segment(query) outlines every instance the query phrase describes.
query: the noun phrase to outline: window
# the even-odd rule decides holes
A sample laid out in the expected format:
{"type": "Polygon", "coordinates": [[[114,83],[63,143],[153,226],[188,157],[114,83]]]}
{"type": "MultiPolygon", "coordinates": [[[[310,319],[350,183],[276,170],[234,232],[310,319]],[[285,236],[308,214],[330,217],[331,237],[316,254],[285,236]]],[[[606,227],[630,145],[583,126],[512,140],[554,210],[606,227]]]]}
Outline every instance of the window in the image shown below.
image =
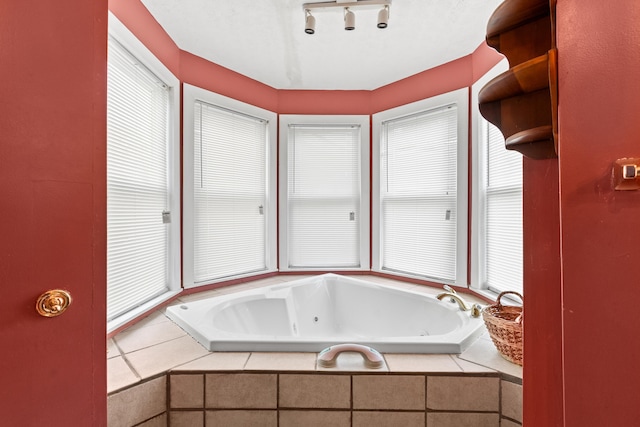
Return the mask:
{"type": "Polygon", "coordinates": [[[281,204],[281,269],[369,269],[368,232],[369,228],[368,199],[368,116],[281,116],[281,197],[285,200],[281,204]]]}
{"type": "MultiPolygon", "coordinates": [[[[506,150],[501,132],[482,117],[476,107],[472,113],[476,139],[473,145],[473,164],[475,169],[473,184],[472,261],[472,288],[498,293],[508,289],[522,293],[523,273],[522,192],[522,157],[519,153],[506,150]]],[[[504,60],[475,84],[473,89],[474,105],[477,105],[477,93],[489,80],[508,68],[504,60]]]]}
{"type": "Polygon", "coordinates": [[[179,197],[177,193],[177,176],[172,169],[177,151],[175,127],[173,122],[177,116],[175,101],[180,98],[176,91],[177,79],[151,59],[149,69],[145,60],[133,54],[140,52],[148,58],[149,54],[126,34],[119,23],[110,17],[110,28],[113,32],[108,41],[107,106],[107,313],[110,329],[122,322],[137,309],[164,297],[179,286],[179,197]],[[156,74],[151,68],[161,71],[156,74]]]}
{"type": "Polygon", "coordinates": [[[466,284],[466,182],[467,160],[466,90],[464,89],[374,115],[375,140],[377,151],[374,158],[377,163],[374,167],[380,172],[375,178],[374,203],[375,235],[374,252],[374,269],[443,283],[466,284]]]}
{"type": "Polygon", "coordinates": [[[479,262],[484,265],[482,283],[485,287],[498,293],[507,290],[513,290],[522,293],[523,254],[522,243],[523,239],[522,224],[522,157],[520,153],[506,150],[504,146],[504,138],[497,128],[483,119],[481,122],[482,148],[485,160],[482,178],[482,193],[484,209],[482,217],[484,228],[482,257],[479,262]]]}
{"type": "Polygon", "coordinates": [[[275,224],[272,167],[268,164],[275,159],[272,150],[274,143],[275,114],[191,86],[185,85],[185,96],[185,282],[187,287],[275,270],[275,241],[272,237],[275,224]]]}

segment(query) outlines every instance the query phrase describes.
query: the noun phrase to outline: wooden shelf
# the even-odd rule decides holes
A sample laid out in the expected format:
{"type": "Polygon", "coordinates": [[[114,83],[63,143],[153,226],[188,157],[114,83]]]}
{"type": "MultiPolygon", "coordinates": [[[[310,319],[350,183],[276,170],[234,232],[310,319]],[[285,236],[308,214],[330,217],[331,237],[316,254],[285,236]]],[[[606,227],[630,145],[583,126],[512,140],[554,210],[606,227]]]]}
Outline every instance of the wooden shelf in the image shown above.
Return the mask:
{"type": "Polygon", "coordinates": [[[532,22],[548,16],[550,14],[548,1],[544,0],[506,0],[496,9],[489,22],[487,28],[487,43],[498,50],[500,35],[532,22]]]}
{"type": "Polygon", "coordinates": [[[496,10],[490,19],[487,28],[487,43],[506,56],[509,61],[510,69],[487,83],[479,95],[480,112],[489,121],[500,129],[506,141],[506,148],[518,151],[529,158],[541,159],[556,157],[557,139],[557,55],[555,47],[555,0],[506,0],[496,10]]]}
{"type": "Polygon", "coordinates": [[[515,134],[506,139],[505,143],[505,147],[510,150],[515,150],[530,158],[537,159],[547,159],[557,157],[555,147],[552,126],[548,125],[525,130],[515,134]]]}
{"type": "Polygon", "coordinates": [[[480,104],[492,102],[537,91],[549,87],[549,55],[545,54],[518,65],[508,70],[487,83],[480,92],[479,97],[480,104]]]}

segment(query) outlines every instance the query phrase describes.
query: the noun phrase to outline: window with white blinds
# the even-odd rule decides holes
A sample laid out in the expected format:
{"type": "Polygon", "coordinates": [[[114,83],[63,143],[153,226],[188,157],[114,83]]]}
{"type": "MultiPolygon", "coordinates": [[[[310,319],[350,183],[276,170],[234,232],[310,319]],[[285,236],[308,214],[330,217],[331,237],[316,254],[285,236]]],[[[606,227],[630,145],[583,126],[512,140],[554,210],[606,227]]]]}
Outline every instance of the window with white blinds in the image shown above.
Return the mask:
{"type": "Polygon", "coordinates": [[[267,170],[268,121],[197,100],[194,104],[193,141],[194,152],[193,175],[193,280],[197,283],[255,272],[264,271],[267,267],[266,217],[267,213],[267,170]]]}
{"type": "Polygon", "coordinates": [[[382,265],[383,269],[446,280],[455,280],[456,269],[457,163],[457,106],[449,105],[444,107],[410,116],[382,122],[381,163],[382,265]]]}
{"type": "Polygon", "coordinates": [[[360,150],[361,130],[359,125],[326,125],[322,126],[302,125],[290,125],[288,143],[288,261],[289,267],[360,267],[359,241],[360,201],[360,150]]]}
{"type": "Polygon", "coordinates": [[[483,186],[482,190],[484,210],[483,214],[484,234],[479,240],[484,243],[484,255],[480,261],[484,261],[484,287],[499,293],[506,290],[512,290],[522,293],[523,269],[522,195],[522,156],[517,152],[505,150],[503,136],[498,128],[481,118],[482,145],[485,155],[484,173],[482,179],[483,186]]]}
{"type": "Polygon", "coordinates": [[[376,140],[379,144],[374,170],[379,169],[374,201],[374,235],[378,236],[374,244],[374,269],[386,272],[451,284],[466,283],[466,172],[467,168],[466,161],[466,90],[460,90],[411,105],[376,114],[374,118],[374,128],[378,133],[376,140]]]}
{"type": "Polygon", "coordinates": [[[107,111],[107,314],[109,321],[169,290],[170,264],[169,258],[170,234],[169,142],[170,88],[144,66],[114,39],[110,38],[108,46],[107,111]]]}
{"type": "Polygon", "coordinates": [[[365,116],[281,116],[280,124],[281,140],[281,185],[280,194],[287,199],[281,199],[280,222],[281,231],[280,248],[280,269],[360,269],[369,267],[368,235],[369,221],[368,161],[369,119],[365,116]]]}

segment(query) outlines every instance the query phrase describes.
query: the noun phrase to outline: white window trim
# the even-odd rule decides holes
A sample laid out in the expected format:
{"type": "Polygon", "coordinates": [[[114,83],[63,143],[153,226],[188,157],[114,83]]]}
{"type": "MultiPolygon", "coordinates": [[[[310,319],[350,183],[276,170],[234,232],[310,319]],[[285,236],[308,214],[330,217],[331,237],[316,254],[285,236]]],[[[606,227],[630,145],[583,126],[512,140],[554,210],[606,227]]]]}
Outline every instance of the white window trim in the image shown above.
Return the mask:
{"type": "Polygon", "coordinates": [[[276,212],[276,169],[277,114],[273,112],[188,84],[184,84],[183,111],[183,132],[184,136],[183,153],[184,170],[183,175],[183,204],[184,208],[183,239],[183,285],[186,289],[224,281],[253,276],[276,271],[277,267],[276,238],[277,223],[276,212]],[[267,248],[266,253],[266,269],[262,271],[243,274],[201,282],[194,282],[193,224],[194,220],[194,184],[193,180],[194,140],[194,105],[196,101],[200,101],[266,120],[268,124],[268,133],[269,143],[267,155],[267,195],[266,212],[267,216],[266,235],[267,248]]]}
{"type": "Polygon", "coordinates": [[[108,34],[132,54],[165,83],[169,86],[169,93],[170,115],[168,136],[170,149],[168,154],[169,164],[169,203],[172,224],[169,236],[169,265],[168,280],[169,290],[163,294],[143,304],[112,320],[107,323],[107,332],[111,332],[176,295],[181,291],[180,281],[181,277],[180,264],[181,253],[180,236],[181,213],[180,206],[180,106],[180,80],[138,40],[110,11],[108,21],[108,34]]]}
{"type": "MultiPolygon", "coordinates": [[[[372,271],[389,273],[382,269],[381,250],[380,157],[380,143],[382,123],[389,120],[452,104],[457,104],[458,120],[457,195],[457,239],[456,258],[456,281],[438,281],[446,284],[467,287],[467,244],[468,228],[467,224],[468,212],[468,104],[468,89],[464,88],[374,114],[373,119],[373,139],[372,165],[374,171],[372,179],[372,271]]],[[[408,274],[394,273],[399,276],[418,279],[425,279],[422,277],[408,274]]]]}
{"type": "Polygon", "coordinates": [[[485,265],[481,261],[484,257],[484,247],[481,243],[481,237],[485,236],[484,216],[485,206],[481,185],[485,172],[486,159],[484,150],[481,150],[481,137],[482,133],[481,116],[478,106],[479,92],[488,82],[509,68],[508,62],[505,58],[472,85],[471,92],[471,125],[473,130],[472,135],[472,168],[473,172],[472,181],[471,238],[471,288],[480,293],[495,299],[496,294],[485,287],[482,278],[486,276],[485,265]]]}
{"type": "Polygon", "coordinates": [[[280,115],[279,122],[279,135],[280,139],[279,162],[280,175],[279,188],[280,199],[279,216],[280,225],[279,236],[279,249],[280,271],[325,271],[329,269],[333,271],[369,271],[370,261],[370,214],[370,186],[369,182],[370,172],[370,115],[280,115]],[[307,268],[289,267],[287,241],[288,243],[288,208],[287,204],[288,184],[288,144],[289,126],[296,124],[359,125],[361,130],[361,186],[360,209],[361,214],[360,229],[360,267],[334,268],[307,268]]]}

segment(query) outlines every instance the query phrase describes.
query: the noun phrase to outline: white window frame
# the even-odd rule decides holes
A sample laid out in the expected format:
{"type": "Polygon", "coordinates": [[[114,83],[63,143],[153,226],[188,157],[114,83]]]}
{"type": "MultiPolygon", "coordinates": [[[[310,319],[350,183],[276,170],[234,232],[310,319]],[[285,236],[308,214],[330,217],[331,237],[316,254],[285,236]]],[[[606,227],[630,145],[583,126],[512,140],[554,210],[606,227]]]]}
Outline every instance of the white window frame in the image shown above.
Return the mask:
{"type": "Polygon", "coordinates": [[[482,117],[478,108],[479,91],[491,80],[509,69],[508,60],[503,59],[477,81],[473,85],[471,95],[472,102],[471,115],[471,125],[473,130],[472,141],[472,167],[473,171],[472,182],[472,207],[471,212],[472,218],[471,225],[472,229],[471,238],[471,282],[470,287],[479,293],[491,298],[495,298],[497,293],[489,289],[485,281],[486,270],[483,240],[486,232],[485,206],[483,194],[483,190],[486,162],[486,155],[482,141],[483,135],[482,117]]]}
{"type": "Polygon", "coordinates": [[[183,84],[183,133],[184,137],[183,146],[183,204],[184,208],[183,217],[183,285],[186,289],[200,286],[273,272],[277,270],[276,235],[277,224],[276,211],[276,178],[277,114],[267,110],[188,84],[183,84]],[[196,101],[200,101],[251,116],[266,120],[268,124],[268,143],[266,164],[267,176],[267,200],[265,208],[266,222],[266,269],[262,271],[241,274],[199,282],[194,282],[194,252],[193,247],[194,237],[193,232],[194,214],[194,106],[196,101]]]}
{"type": "Polygon", "coordinates": [[[468,107],[469,98],[468,88],[464,88],[377,113],[373,115],[373,142],[372,163],[373,167],[372,188],[372,271],[393,274],[399,276],[465,287],[467,286],[468,194],[468,107]],[[382,124],[386,121],[446,106],[456,103],[458,116],[457,125],[458,138],[457,171],[457,211],[456,215],[457,223],[456,260],[456,279],[452,281],[444,280],[397,272],[390,272],[382,268],[381,245],[381,203],[380,196],[381,184],[380,145],[382,124]]]}
{"type": "Polygon", "coordinates": [[[279,249],[280,271],[325,271],[329,269],[333,271],[369,271],[370,267],[370,189],[369,179],[370,175],[370,115],[280,115],[279,122],[280,147],[279,152],[279,191],[280,197],[279,218],[280,223],[279,232],[279,249]],[[359,267],[341,267],[315,268],[289,267],[288,250],[287,244],[288,240],[288,203],[287,199],[288,189],[288,149],[289,127],[293,125],[359,125],[361,133],[361,141],[360,178],[361,184],[360,207],[360,240],[359,244],[360,260],[359,267]]]}
{"type": "Polygon", "coordinates": [[[169,204],[171,215],[171,221],[169,235],[168,262],[169,266],[168,277],[168,291],[161,295],[121,315],[107,323],[107,332],[113,331],[178,294],[181,290],[181,267],[180,260],[181,256],[180,233],[181,216],[180,203],[180,97],[181,92],[179,79],[154,56],[110,11],[108,21],[108,34],[139,60],[148,69],[169,86],[169,112],[170,116],[168,134],[169,139],[168,166],[169,204]]]}

